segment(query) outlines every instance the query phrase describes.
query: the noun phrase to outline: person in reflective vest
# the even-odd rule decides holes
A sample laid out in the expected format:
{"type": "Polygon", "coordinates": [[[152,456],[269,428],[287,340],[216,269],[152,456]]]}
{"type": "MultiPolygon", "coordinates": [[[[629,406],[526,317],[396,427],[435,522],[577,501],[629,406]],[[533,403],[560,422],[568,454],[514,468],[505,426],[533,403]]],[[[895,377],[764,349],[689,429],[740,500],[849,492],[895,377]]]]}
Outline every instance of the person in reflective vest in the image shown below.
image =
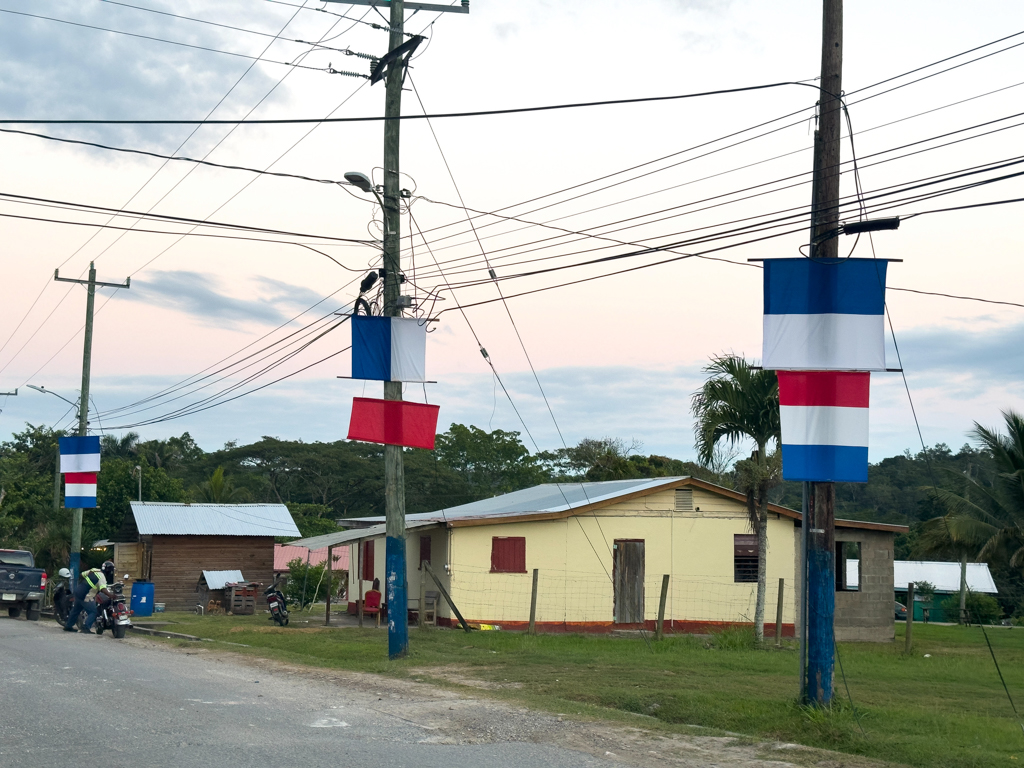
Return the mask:
{"type": "Polygon", "coordinates": [[[93,568],[82,573],[78,584],[75,590],[75,602],[64,627],[64,631],[77,632],[76,623],[83,609],[87,614],[83,629],[85,634],[93,634],[92,626],[96,618],[96,603],[91,598],[101,592],[108,596],[112,595],[107,588],[108,584],[112,583],[115,571],[114,563],[108,559],[100,568],[93,568]]]}

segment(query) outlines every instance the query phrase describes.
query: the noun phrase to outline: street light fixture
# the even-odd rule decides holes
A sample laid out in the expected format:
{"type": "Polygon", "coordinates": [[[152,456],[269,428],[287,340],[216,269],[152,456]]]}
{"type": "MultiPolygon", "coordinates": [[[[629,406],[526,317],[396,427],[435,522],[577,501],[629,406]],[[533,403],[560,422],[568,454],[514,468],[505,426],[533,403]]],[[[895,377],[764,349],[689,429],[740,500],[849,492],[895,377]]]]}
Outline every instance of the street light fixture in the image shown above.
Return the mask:
{"type": "Polygon", "coordinates": [[[73,402],[51,390],[47,390],[46,387],[27,384],[27,387],[45,394],[50,394],[55,396],[77,408],[80,404],[77,402],[73,402]]]}

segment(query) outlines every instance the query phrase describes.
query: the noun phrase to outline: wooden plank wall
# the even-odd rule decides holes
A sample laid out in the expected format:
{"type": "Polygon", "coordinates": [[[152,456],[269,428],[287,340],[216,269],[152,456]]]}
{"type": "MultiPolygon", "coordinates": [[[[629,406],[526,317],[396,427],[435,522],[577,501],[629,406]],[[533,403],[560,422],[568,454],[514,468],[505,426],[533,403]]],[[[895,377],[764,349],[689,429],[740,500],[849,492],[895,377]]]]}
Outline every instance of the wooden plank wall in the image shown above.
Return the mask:
{"type": "Polygon", "coordinates": [[[268,586],[273,580],[273,555],[274,541],[272,537],[194,536],[153,536],[152,547],[151,579],[154,583],[155,601],[165,603],[167,610],[191,610],[200,599],[196,587],[202,570],[240,570],[247,581],[256,581],[268,586]]]}

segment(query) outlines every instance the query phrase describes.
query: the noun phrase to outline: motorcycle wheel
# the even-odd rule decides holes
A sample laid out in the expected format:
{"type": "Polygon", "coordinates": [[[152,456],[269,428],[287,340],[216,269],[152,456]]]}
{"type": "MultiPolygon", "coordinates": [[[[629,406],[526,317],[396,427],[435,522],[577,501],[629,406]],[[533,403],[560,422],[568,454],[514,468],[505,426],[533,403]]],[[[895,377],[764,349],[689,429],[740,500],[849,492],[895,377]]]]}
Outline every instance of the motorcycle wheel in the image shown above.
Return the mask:
{"type": "Polygon", "coordinates": [[[84,630],[85,624],[87,618],[85,610],[79,613],[79,616],[76,623],[77,627],[80,631],[84,630]]]}
{"type": "Polygon", "coordinates": [[[127,627],[124,625],[115,625],[111,630],[114,638],[119,639],[124,639],[127,627]]]}
{"type": "Polygon", "coordinates": [[[285,618],[283,626],[287,626],[289,623],[289,618],[285,618]]]}
{"type": "Polygon", "coordinates": [[[281,626],[285,626],[286,620],[278,614],[275,614],[273,618],[274,618],[275,622],[281,626]]]}

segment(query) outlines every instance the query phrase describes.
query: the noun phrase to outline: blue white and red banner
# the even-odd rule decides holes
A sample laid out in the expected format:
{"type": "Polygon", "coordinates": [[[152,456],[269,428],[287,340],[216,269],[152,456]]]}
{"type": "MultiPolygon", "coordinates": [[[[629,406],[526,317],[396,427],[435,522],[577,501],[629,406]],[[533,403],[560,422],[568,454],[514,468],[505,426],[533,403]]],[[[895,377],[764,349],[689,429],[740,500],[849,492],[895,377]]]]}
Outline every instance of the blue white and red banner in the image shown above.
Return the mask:
{"type": "Polygon", "coordinates": [[[354,315],[351,319],[352,327],[352,377],[358,379],[411,382],[426,382],[425,366],[426,322],[417,319],[380,316],[354,315]]]}
{"type": "Polygon", "coordinates": [[[65,492],[64,507],[69,509],[78,508],[93,508],[97,506],[96,500],[97,492],[97,475],[93,472],[80,473],[76,472],[69,472],[64,474],[65,480],[65,492]]]}
{"type": "Polygon", "coordinates": [[[797,372],[780,371],[778,375],[782,448],[783,479],[797,481],[836,482],[868,482],[869,399],[870,372],[809,371],[797,372]]]}
{"type": "Polygon", "coordinates": [[[767,370],[803,370],[880,371],[885,369],[884,321],[886,261],[870,259],[817,260],[795,258],[764,260],[764,327],[762,365],[767,370]]]}
{"type": "Polygon", "coordinates": [[[99,436],[85,436],[81,437],[59,437],[60,473],[95,473],[100,471],[100,441],[99,436]]]}

